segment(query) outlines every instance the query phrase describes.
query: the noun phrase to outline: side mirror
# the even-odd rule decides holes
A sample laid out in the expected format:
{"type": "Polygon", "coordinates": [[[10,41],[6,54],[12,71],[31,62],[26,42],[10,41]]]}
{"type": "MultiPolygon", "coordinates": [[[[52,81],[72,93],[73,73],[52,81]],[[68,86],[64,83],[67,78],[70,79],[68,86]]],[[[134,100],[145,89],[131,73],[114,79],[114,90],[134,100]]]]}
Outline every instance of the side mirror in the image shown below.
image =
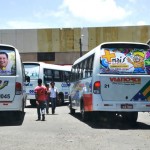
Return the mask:
{"type": "Polygon", "coordinates": [[[70,86],[70,82],[71,81],[67,80],[66,83],[68,87],[70,86]]]}
{"type": "Polygon", "coordinates": [[[28,83],[30,82],[30,77],[29,76],[25,76],[25,82],[29,82],[28,83]]]}

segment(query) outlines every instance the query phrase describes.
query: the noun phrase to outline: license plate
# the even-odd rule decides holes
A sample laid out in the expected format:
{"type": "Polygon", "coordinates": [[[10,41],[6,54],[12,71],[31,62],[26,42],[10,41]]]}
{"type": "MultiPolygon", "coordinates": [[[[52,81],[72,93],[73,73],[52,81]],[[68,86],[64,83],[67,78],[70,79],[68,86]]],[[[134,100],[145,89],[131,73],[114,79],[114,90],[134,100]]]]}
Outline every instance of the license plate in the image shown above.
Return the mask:
{"type": "Polygon", "coordinates": [[[121,109],[133,109],[133,105],[131,104],[121,104],[121,109]]]}

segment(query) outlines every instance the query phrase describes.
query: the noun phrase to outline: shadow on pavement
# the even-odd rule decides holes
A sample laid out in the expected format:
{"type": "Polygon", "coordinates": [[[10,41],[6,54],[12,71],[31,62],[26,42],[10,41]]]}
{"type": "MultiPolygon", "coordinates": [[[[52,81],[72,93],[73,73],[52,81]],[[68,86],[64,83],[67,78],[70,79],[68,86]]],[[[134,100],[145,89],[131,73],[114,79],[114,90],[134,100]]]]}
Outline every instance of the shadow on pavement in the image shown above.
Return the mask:
{"type": "MultiPolygon", "coordinates": [[[[102,119],[95,118],[91,118],[90,121],[84,122],[85,123],[91,127],[97,129],[112,129],[127,130],[131,129],[134,130],[148,130],[150,129],[150,125],[140,122],[137,122],[133,124],[129,122],[130,123],[124,122],[123,122],[120,118],[116,117],[112,119],[111,120],[106,118],[100,118],[102,119]]],[[[81,118],[81,114],[80,113],[76,113],[73,115],[72,116],[79,120],[83,122],[81,118]]]]}
{"type": "MultiPolygon", "coordinates": [[[[27,107],[25,108],[35,108],[37,107],[30,104],[25,106],[27,107]]],[[[68,102],[67,102],[62,105],[57,105],[56,107],[68,106],[68,102]]],[[[51,104],[49,104],[49,107],[51,107],[51,104]]]]}
{"type": "Polygon", "coordinates": [[[1,117],[0,122],[0,127],[5,126],[18,126],[22,125],[24,120],[25,114],[25,112],[21,113],[20,114],[19,116],[14,113],[9,112],[5,114],[0,114],[0,119],[1,117]]]}

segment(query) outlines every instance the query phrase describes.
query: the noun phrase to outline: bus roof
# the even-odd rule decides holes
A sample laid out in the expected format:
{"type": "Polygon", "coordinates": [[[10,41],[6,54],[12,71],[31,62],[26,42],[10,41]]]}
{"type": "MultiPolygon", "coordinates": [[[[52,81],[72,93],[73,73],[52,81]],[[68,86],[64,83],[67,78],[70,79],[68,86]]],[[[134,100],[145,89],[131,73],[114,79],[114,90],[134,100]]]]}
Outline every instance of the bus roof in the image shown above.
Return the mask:
{"type": "Polygon", "coordinates": [[[105,47],[110,48],[107,46],[114,45],[122,45],[120,44],[129,45],[135,45],[133,44],[137,45],[141,45],[146,46],[150,48],[150,46],[149,45],[145,43],[133,42],[106,42],[102,43],[88,52],[81,57],[76,60],[73,64],[73,65],[77,64],[81,61],[95,53],[95,49],[96,51],[99,47],[100,50],[100,47],[105,47]]]}
{"type": "Polygon", "coordinates": [[[37,64],[44,68],[52,69],[56,70],[60,70],[71,71],[71,65],[65,65],[67,66],[63,65],[60,65],[50,64],[42,62],[38,62],[26,61],[27,62],[23,62],[23,64],[35,64],[33,65],[37,64]]]}
{"type": "Polygon", "coordinates": [[[14,46],[6,44],[0,44],[0,46],[4,46],[16,48],[14,46]]]}

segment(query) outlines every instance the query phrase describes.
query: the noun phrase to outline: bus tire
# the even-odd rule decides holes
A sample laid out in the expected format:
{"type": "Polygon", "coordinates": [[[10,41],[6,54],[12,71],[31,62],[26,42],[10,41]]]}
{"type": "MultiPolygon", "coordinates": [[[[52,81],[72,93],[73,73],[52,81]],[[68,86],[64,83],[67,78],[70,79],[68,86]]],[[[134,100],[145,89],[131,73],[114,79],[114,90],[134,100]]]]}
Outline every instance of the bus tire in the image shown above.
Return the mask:
{"type": "Polygon", "coordinates": [[[59,106],[64,104],[64,94],[63,93],[59,93],[57,100],[57,105],[59,106]]]}
{"type": "Polygon", "coordinates": [[[36,100],[30,99],[30,103],[32,107],[35,107],[36,105],[36,100]]]}
{"type": "Polygon", "coordinates": [[[81,118],[83,122],[85,122],[89,121],[90,117],[88,112],[85,112],[84,107],[84,103],[82,101],[81,108],[81,118]]]}
{"type": "Polygon", "coordinates": [[[22,101],[22,111],[24,114],[24,109],[26,105],[24,98],[22,101]]]}
{"type": "Polygon", "coordinates": [[[71,98],[69,98],[69,104],[70,114],[74,115],[75,113],[75,109],[72,108],[72,105],[71,98]]]}
{"type": "Polygon", "coordinates": [[[13,124],[14,123],[17,125],[21,125],[23,123],[24,117],[24,112],[20,111],[13,111],[15,112],[11,112],[13,120],[11,120],[13,124]]]}
{"type": "Polygon", "coordinates": [[[75,109],[70,108],[72,109],[70,109],[70,114],[74,115],[75,113],[75,109]]]}
{"type": "Polygon", "coordinates": [[[124,122],[131,123],[136,123],[138,118],[138,112],[124,112],[120,115],[122,115],[122,119],[124,122]]]}

